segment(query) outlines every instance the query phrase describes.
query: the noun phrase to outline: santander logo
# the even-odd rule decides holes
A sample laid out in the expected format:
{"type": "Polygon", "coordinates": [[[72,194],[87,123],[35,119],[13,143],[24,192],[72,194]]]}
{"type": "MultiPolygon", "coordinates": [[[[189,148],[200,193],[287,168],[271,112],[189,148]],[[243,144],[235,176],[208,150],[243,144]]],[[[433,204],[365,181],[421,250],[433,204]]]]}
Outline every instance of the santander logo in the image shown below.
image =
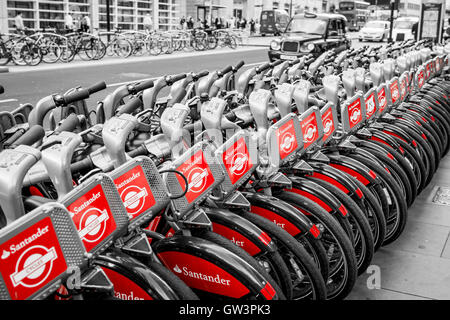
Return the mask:
{"type": "Polygon", "coordinates": [[[184,266],[181,268],[177,265],[174,266],[172,270],[176,272],[177,274],[194,279],[218,284],[226,286],[230,286],[231,279],[225,279],[223,278],[218,274],[213,275],[194,271],[190,269],[186,266],[184,266]]]}

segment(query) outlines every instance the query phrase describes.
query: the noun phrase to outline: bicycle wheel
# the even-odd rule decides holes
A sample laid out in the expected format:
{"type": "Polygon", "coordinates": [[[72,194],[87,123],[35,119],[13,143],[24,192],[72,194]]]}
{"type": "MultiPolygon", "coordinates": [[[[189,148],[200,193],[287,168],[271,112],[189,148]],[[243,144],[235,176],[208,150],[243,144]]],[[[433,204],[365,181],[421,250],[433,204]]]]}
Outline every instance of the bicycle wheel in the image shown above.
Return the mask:
{"type": "Polygon", "coordinates": [[[2,65],[3,66],[8,64],[11,60],[11,55],[9,51],[5,46],[4,43],[0,43],[0,65],[2,65]]]}
{"type": "Polygon", "coordinates": [[[343,299],[350,293],[355,284],[357,275],[357,267],[356,256],[351,242],[342,228],[336,220],[327,212],[311,200],[298,194],[284,191],[278,192],[274,196],[290,203],[308,216],[321,230],[322,237],[321,242],[323,243],[328,254],[330,269],[330,277],[326,280],[327,288],[327,299],[343,299]]]}
{"type": "Polygon", "coordinates": [[[52,41],[48,41],[44,44],[43,55],[43,61],[50,64],[52,63],[56,63],[60,58],[61,54],[61,50],[60,46],[56,43],[52,41]]]}
{"type": "Polygon", "coordinates": [[[30,66],[35,66],[41,63],[41,62],[43,58],[42,53],[40,49],[37,45],[33,43],[29,43],[29,44],[24,45],[21,50],[21,55],[26,64],[30,66]]]}
{"type": "Polygon", "coordinates": [[[309,255],[299,242],[286,231],[265,218],[259,216],[242,210],[242,216],[255,224],[267,233],[275,243],[282,258],[286,263],[291,274],[291,278],[294,279],[293,288],[293,299],[307,299],[322,300],[326,298],[326,288],[324,280],[317,266],[309,255]]]}

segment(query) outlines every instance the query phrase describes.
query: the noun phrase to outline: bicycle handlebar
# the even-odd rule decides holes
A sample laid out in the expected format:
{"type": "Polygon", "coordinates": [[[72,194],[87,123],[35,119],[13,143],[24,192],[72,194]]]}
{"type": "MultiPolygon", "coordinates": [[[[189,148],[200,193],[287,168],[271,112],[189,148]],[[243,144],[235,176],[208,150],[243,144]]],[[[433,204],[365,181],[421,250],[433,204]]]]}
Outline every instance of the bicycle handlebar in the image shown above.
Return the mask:
{"type": "Polygon", "coordinates": [[[153,80],[145,80],[147,81],[143,81],[138,84],[133,86],[134,93],[136,93],[152,87],[154,86],[154,84],[153,80]]]}
{"type": "Polygon", "coordinates": [[[197,80],[203,77],[208,75],[209,73],[209,71],[205,70],[203,71],[202,71],[199,73],[193,75],[193,79],[196,80],[197,80]]]}
{"type": "Polygon", "coordinates": [[[78,117],[76,114],[72,113],[65,119],[64,119],[60,126],[57,127],[54,131],[54,132],[58,133],[60,132],[67,131],[71,132],[72,131],[78,126],[80,122],[78,117]]]}
{"type": "Polygon", "coordinates": [[[237,66],[234,66],[233,71],[236,72],[243,66],[244,66],[245,62],[242,60],[235,65],[237,66]]]}
{"type": "Polygon", "coordinates": [[[93,85],[92,85],[89,87],[87,89],[89,93],[89,94],[93,94],[102,90],[106,89],[106,83],[103,81],[101,81],[97,83],[93,85]]]}
{"type": "Polygon", "coordinates": [[[270,62],[270,67],[272,68],[283,63],[285,61],[280,59],[275,61],[271,63],[270,62]]]}
{"type": "Polygon", "coordinates": [[[221,70],[217,72],[218,76],[221,77],[227,73],[233,70],[233,66],[230,65],[221,70]]]}
{"type": "Polygon", "coordinates": [[[181,74],[169,76],[166,80],[167,83],[169,84],[174,83],[187,77],[187,74],[185,73],[179,73],[181,74]]]}
{"type": "Polygon", "coordinates": [[[29,146],[40,140],[45,136],[45,132],[44,128],[40,125],[34,125],[29,128],[29,130],[16,140],[12,146],[24,145],[28,145],[29,146]]]}
{"type": "Polygon", "coordinates": [[[117,115],[120,115],[126,113],[130,114],[132,113],[141,106],[142,106],[142,101],[139,96],[131,99],[128,102],[118,108],[117,115]]]}
{"type": "Polygon", "coordinates": [[[271,66],[272,65],[268,62],[265,63],[261,65],[256,68],[256,73],[260,73],[270,68],[271,66]]]}
{"type": "Polygon", "coordinates": [[[62,97],[61,101],[56,101],[59,102],[61,104],[67,105],[71,103],[89,98],[90,94],[88,89],[79,89],[63,96],[62,97]]]}

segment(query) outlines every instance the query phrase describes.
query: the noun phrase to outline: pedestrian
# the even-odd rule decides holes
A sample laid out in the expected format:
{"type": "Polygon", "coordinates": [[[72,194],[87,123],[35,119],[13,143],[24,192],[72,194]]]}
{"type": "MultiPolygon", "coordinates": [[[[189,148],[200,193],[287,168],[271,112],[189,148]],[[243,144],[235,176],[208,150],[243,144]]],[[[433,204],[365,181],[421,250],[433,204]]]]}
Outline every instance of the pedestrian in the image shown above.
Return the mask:
{"type": "Polygon", "coordinates": [[[81,20],[81,30],[84,32],[89,33],[90,29],[90,25],[91,25],[89,16],[88,15],[84,15],[81,20]]]}
{"type": "Polygon", "coordinates": [[[151,32],[153,29],[153,22],[149,13],[148,13],[144,16],[143,20],[144,30],[148,32],[151,32]]]}
{"type": "Polygon", "coordinates": [[[250,35],[252,36],[254,35],[256,30],[255,29],[256,22],[255,22],[253,18],[252,18],[249,23],[250,25],[250,35]]]}
{"type": "Polygon", "coordinates": [[[214,23],[214,25],[216,29],[220,29],[220,19],[217,17],[216,16],[214,23]]]}
{"type": "Polygon", "coordinates": [[[247,22],[246,18],[243,18],[242,23],[242,29],[245,30],[247,26],[247,22]]]}
{"type": "Polygon", "coordinates": [[[193,28],[196,29],[201,29],[202,27],[202,22],[200,18],[199,17],[195,23],[194,22],[193,28]]]}
{"type": "Polygon", "coordinates": [[[185,29],[185,26],[186,20],[184,16],[180,19],[180,28],[181,30],[185,29]]]}
{"type": "Polygon", "coordinates": [[[71,13],[68,13],[65,17],[65,30],[68,32],[72,32],[74,28],[74,23],[73,18],[71,13]]]}
{"type": "Polygon", "coordinates": [[[17,14],[15,18],[14,17],[14,22],[16,30],[19,33],[23,33],[25,29],[24,23],[23,21],[22,12],[17,12],[17,14]]]}
{"type": "Polygon", "coordinates": [[[411,31],[413,35],[415,40],[417,40],[418,26],[418,22],[415,22],[412,27],[412,30],[411,31]]]}
{"type": "Polygon", "coordinates": [[[194,28],[194,24],[195,24],[193,19],[192,16],[190,16],[187,22],[187,27],[188,29],[192,29],[194,28]]]}

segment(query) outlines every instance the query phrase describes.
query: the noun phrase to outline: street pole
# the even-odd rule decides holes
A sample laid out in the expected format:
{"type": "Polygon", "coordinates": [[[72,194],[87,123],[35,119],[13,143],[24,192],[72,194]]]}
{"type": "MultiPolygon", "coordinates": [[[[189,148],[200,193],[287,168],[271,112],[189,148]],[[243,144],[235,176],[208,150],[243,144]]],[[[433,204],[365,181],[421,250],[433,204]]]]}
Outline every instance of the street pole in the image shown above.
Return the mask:
{"type": "Polygon", "coordinates": [[[391,0],[390,3],[391,8],[390,19],[390,30],[389,35],[388,42],[393,42],[392,36],[393,28],[393,24],[394,10],[395,0],[391,0]]]}
{"type": "Polygon", "coordinates": [[[292,18],[292,0],[290,2],[290,18],[292,18]]]}
{"type": "Polygon", "coordinates": [[[106,24],[108,35],[107,33],[107,38],[108,42],[110,41],[110,37],[109,33],[110,29],[110,0],[106,0],[106,24]]]}

